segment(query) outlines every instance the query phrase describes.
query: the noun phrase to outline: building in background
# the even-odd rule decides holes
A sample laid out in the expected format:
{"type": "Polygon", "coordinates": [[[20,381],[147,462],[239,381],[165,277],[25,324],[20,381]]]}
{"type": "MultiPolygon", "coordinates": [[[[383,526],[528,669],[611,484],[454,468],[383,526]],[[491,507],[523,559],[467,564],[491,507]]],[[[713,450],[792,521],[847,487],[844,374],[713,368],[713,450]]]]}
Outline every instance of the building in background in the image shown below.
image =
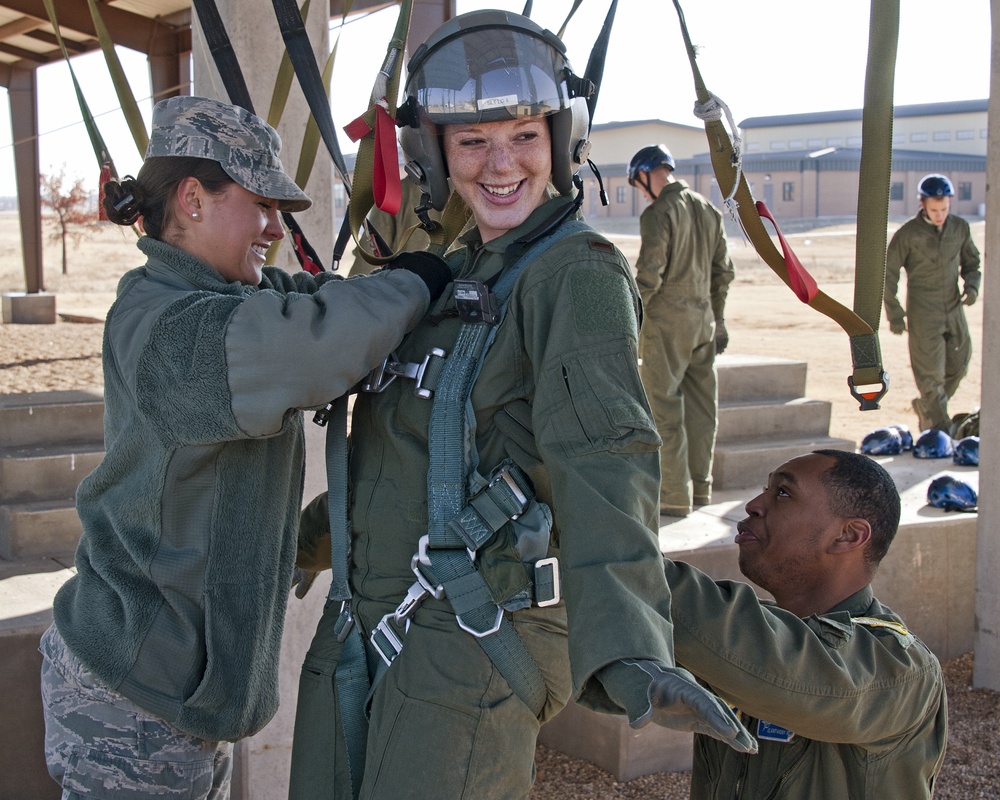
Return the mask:
{"type": "MultiPolygon", "coordinates": [[[[848,217],[856,215],[861,149],[862,109],[748,118],[741,125],[744,140],[742,168],[755,198],[764,201],[778,219],[814,219],[848,217]]],[[[956,188],[953,210],[963,216],[984,216],[986,189],[987,99],[895,107],[889,215],[898,219],[914,215],[918,209],[917,182],[930,171],[948,174],[956,188]]],[[[628,185],[626,177],[629,154],[645,144],[665,143],[677,160],[676,175],[720,206],[723,198],[716,183],[703,129],[655,120],[620,122],[594,126],[592,157],[600,170],[609,199],[609,206],[601,207],[596,179],[582,169],[586,190],[585,213],[590,217],[637,217],[648,203],[639,192],[628,185]]]]}

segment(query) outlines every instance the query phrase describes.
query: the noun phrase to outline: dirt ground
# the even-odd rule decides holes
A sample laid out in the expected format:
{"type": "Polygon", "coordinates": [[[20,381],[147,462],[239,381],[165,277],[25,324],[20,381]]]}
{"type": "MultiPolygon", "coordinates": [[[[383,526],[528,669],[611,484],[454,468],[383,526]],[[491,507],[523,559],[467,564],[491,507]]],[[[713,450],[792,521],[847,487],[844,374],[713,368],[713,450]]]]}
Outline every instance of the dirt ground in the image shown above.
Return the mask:
{"type": "MultiPolygon", "coordinates": [[[[832,403],[831,434],[858,442],[871,429],[895,423],[918,427],[909,402],[916,395],[904,337],[890,335],[883,320],[882,355],[892,383],[879,411],[861,413],[846,387],[851,368],[848,338],[835,323],[799,302],[746,243],[734,237],[730,245],[738,276],[730,290],[726,316],[731,339],[729,352],[786,358],[808,363],[807,396],[832,403]]],[[[68,275],[59,274],[59,245],[45,241],[46,289],[56,294],[60,321],[53,325],[0,325],[0,393],[66,390],[101,385],[101,325],[122,273],[141,262],[132,231],[107,224],[70,249],[68,275]]],[[[1000,760],[995,752],[1000,693],[971,689],[971,654],[944,664],[949,682],[952,727],[947,760],[935,797],[941,798],[996,797],[1000,760]]],[[[596,767],[539,746],[538,783],[531,796],[537,800],[572,798],[687,798],[688,775],[669,772],[621,784],[596,767]]],[[[824,291],[848,306],[852,304],[855,236],[853,223],[812,229],[786,237],[824,291]]],[[[0,293],[25,290],[16,214],[0,212],[0,293]]],[[[975,345],[972,366],[951,406],[952,412],[969,411],[980,406],[982,307],[979,303],[966,311],[975,345]]],[[[612,237],[634,263],[640,240],[632,233],[614,233],[612,237]]],[[[974,237],[982,251],[984,223],[973,222],[974,237]]]]}

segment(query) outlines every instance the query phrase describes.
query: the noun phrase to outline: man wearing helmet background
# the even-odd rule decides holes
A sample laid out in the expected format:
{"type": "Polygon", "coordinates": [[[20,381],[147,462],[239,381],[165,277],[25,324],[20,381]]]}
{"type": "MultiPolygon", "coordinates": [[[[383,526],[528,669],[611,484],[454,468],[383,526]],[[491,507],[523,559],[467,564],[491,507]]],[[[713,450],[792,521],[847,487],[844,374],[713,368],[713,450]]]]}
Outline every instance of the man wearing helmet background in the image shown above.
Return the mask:
{"type": "Polygon", "coordinates": [[[920,211],[895,232],[887,249],[884,303],[890,330],[898,336],[907,331],[911,365],[919,395],[912,403],[921,430],[934,428],[951,433],[951,421],[948,411],[948,401],[954,395],[967,372],[973,346],[962,305],[974,305],[978,296],[981,280],[980,255],[973,241],[969,224],[963,219],[949,213],[954,192],[951,181],[945,175],[929,174],[919,183],[920,211]],[[905,312],[897,297],[900,268],[907,272],[907,291],[905,312]],[[963,284],[961,291],[957,285],[960,277],[963,284]]]}
{"type": "MultiPolygon", "coordinates": [[[[514,800],[529,795],[538,727],[574,697],[598,710],[627,715],[635,727],[652,722],[722,737],[744,753],[756,746],[729,708],[673,663],[669,599],[657,534],[658,438],[637,370],[639,295],[625,256],[582,221],[580,187],[573,177],[587,156],[588,82],[572,74],[560,39],[519,14],[479,10],[447,21],[410,58],[400,139],[410,175],[434,209],[443,209],[451,191],[472,211],[474,223],[446,256],[455,281],[392,356],[395,379],[358,396],[351,421],[349,558],[337,558],[353,589],[345,603],[328,603],[302,669],[289,789],[293,800],[409,798],[514,800]],[[372,681],[368,705],[356,707],[358,675],[372,681]]],[[[305,555],[330,550],[325,494],[304,512],[300,547],[305,555]]],[[[389,266],[440,258],[425,252],[399,255],[389,266]]]]}
{"type": "Polygon", "coordinates": [[[723,315],[728,288],[735,274],[729,258],[721,213],[705,198],[674,177],[675,160],[664,145],[651,145],[638,150],[629,166],[629,181],[653,201],[640,216],[641,247],[636,266],[636,280],[643,303],[644,319],[640,337],[641,376],[662,442],[660,457],[661,474],[660,513],[671,516],[686,516],[694,505],[707,505],[711,500],[713,454],[717,427],[717,382],[714,357],[724,351],[729,341],[723,315]]]}

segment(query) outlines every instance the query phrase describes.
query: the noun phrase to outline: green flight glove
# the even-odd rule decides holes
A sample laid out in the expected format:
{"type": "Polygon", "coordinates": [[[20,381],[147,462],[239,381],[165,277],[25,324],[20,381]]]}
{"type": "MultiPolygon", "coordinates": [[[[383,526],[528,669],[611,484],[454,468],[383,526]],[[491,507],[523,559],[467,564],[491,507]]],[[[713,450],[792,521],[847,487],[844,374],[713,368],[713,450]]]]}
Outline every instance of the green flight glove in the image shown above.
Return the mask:
{"type": "Polygon", "coordinates": [[[974,305],[978,297],[978,293],[975,289],[967,288],[962,296],[963,305],[970,306],[974,305]]]}
{"type": "Polygon", "coordinates": [[[721,355],[727,348],[729,341],[729,335],[725,323],[723,319],[716,319],[715,345],[716,349],[716,355],[721,355]]]}
{"type": "Polygon", "coordinates": [[[715,695],[699,684],[691,673],[681,667],[663,668],[653,662],[645,660],[623,660],[606,666],[597,675],[609,697],[626,711],[631,727],[638,728],[652,722],[665,727],[707,735],[720,740],[739,752],[757,753],[757,743],[728,705],[715,695]]]}
{"type": "Polygon", "coordinates": [[[906,327],[905,320],[900,320],[896,321],[890,320],[889,325],[891,333],[898,335],[902,334],[906,331],[906,327]]]}

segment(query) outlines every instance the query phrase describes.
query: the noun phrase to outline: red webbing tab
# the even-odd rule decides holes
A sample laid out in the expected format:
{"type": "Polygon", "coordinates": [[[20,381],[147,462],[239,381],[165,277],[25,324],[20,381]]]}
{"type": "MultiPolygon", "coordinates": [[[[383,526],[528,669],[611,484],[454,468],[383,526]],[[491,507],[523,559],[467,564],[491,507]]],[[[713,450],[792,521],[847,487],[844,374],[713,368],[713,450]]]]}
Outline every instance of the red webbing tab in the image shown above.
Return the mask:
{"type": "Polygon", "coordinates": [[[388,214],[394,215],[399,212],[401,205],[401,188],[399,172],[397,143],[394,120],[383,107],[379,105],[374,108],[376,114],[373,189],[375,202],[379,209],[388,214]]]}
{"type": "Polygon", "coordinates": [[[810,303],[819,292],[816,282],[803,266],[784,238],[776,222],[764,202],[758,200],[755,205],[760,216],[769,220],[775,228],[782,250],[791,288],[802,303],[810,303]]]}
{"type": "Polygon", "coordinates": [[[357,142],[371,132],[372,128],[365,119],[365,115],[362,115],[346,125],[344,128],[345,133],[348,135],[352,142],[357,142]]]}

